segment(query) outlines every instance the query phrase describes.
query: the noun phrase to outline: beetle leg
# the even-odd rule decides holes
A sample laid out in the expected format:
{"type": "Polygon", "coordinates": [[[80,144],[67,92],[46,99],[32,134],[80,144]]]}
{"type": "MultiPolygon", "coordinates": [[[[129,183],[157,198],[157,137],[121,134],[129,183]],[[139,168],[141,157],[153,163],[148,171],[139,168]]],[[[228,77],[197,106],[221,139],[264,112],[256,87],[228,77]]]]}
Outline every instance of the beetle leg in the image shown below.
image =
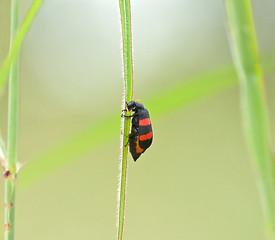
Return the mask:
{"type": "Polygon", "coordinates": [[[123,114],[121,114],[121,117],[130,118],[134,116],[136,114],[133,114],[129,116],[127,116],[123,114]]]}
{"type": "Polygon", "coordinates": [[[126,147],[129,143],[129,137],[128,140],[126,144],[123,146],[126,147]]]}
{"type": "Polygon", "coordinates": [[[132,126],[132,130],[130,134],[129,133],[129,138],[134,138],[138,135],[138,131],[137,128],[133,127],[132,126]]]}
{"type": "Polygon", "coordinates": [[[129,140],[136,137],[138,133],[138,130],[134,127],[133,129],[132,127],[132,132],[129,134],[127,143],[125,144],[127,145],[123,145],[126,147],[129,143],[129,140]]]}
{"type": "Polygon", "coordinates": [[[128,104],[129,103],[125,102],[126,104],[126,108],[121,111],[123,112],[124,110],[124,112],[128,111],[126,112],[130,111],[127,109],[128,104]]]}

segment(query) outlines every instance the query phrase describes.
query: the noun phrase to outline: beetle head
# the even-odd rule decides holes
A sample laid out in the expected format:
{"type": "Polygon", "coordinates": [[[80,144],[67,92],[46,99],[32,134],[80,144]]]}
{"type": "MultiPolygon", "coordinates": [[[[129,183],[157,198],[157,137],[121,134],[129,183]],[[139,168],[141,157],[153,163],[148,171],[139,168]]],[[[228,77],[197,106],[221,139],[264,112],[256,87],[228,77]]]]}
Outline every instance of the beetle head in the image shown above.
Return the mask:
{"type": "Polygon", "coordinates": [[[138,101],[140,100],[134,100],[136,101],[132,101],[127,104],[126,102],[127,106],[127,107],[129,111],[133,110],[135,111],[137,109],[142,109],[144,108],[143,104],[138,101]]]}

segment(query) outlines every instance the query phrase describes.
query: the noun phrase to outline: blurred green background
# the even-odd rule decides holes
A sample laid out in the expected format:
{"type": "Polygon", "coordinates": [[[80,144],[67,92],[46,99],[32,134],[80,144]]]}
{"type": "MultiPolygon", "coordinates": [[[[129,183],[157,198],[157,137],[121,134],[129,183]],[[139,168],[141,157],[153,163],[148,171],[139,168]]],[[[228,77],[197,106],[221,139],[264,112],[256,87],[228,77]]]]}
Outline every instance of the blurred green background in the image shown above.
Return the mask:
{"type": "MultiPolygon", "coordinates": [[[[16,203],[16,240],[81,239],[116,239],[117,198],[120,145],[120,116],[123,87],[121,57],[121,37],[118,1],[104,0],[45,0],[24,42],[20,59],[20,109],[18,159],[26,164],[19,175],[16,203]],[[104,120],[114,119],[114,127],[101,137],[79,138],[75,146],[70,146],[68,160],[60,162],[62,151],[55,155],[44,155],[81,131],[97,126],[104,120]],[[87,146],[84,152],[79,146],[87,146]],[[39,166],[44,169],[36,171],[39,166]]],[[[124,239],[132,240],[143,239],[234,240],[254,240],[265,239],[263,217],[256,186],[253,169],[245,143],[242,128],[237,84],[187,105],[180,105],[172,111],[158,115],[151,114],[154,133],[154,145],[135,163],[129,156],[124,239]]],[[[134,60],[134,98],[140,99],[153,114],[149,104],[151,99],[177,84],[187,83],[194,77],[217,72],[232,65],[225,23],[223,1],[160,0],[144,1],[132,1],[134,60]]],[[[275,55],[274,13],[275,2],[271,0],[253,1],[261,57],[269,62],[268,70],[264,69],[272,135],[275,131],[274,95],[275,55]]],[[[9,0],[0,0],[0,61],[4,60],[9,48],[9,0]]],[[[7,86],[0,100],[0,134],[6,139],[7,117],[7,86]]],[[[4,185],[2,177],[0,183],[0,236],[4,229],[4,185]]],[[[20,0],[20,18],[22,21],[32,1],[20,0]]]]}

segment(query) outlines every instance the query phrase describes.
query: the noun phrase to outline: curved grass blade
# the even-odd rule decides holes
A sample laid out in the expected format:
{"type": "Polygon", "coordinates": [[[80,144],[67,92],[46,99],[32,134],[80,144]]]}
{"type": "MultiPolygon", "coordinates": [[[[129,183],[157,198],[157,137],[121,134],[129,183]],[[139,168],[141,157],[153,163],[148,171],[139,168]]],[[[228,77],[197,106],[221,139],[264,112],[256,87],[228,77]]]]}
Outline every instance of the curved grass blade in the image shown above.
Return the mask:
{"type": "Polygon", "coordinates": [[[19,52],[21,48],[23,40],[24,40],[25,36],[29,29],[31,24],[33,21],[40,7],[44,0],[34,0],[34,1],[29,10],[19,30],[14,37],[11,46],[9,54],[6,58],[0,70],[0,93],[5,83],[12,64],[15,58],[17,58],[19,52]]]}
{"type": "MultiPolygon", "coordinates": [[[[30,159],[28,164],[20,174],[20,182],[18,188],[22,190],[38,180],[42,178],[89,153],[93,152],[100,147],[116,138],[120,123],[120,116],[116,113],[106,118],[101,120],[94,124],[86,127],[81,131],[73,135],[69,138],[45,152],[32,159],[30,159]]],[[[145,106],[150,106],[150,116],[155,119],[163,116],[167,116],[167,113],[175,112],[180,110],[187,106],[231,87],[236,86],[237,82],[237,76],[233,68],[234,67],[226,67],[194,77],[165,89],[165,90],[154,94],[151,99],[144,99],[145,106]],[[163,103],[162,107],[160,107],[159,102],[163,103]]],[[[275,63],[274,58],[270,58],[265,64],[265,72],[268,73],[275,69],[275,63]]]]}
{"type": "Polygon", "coordinates": [[[270,130],[268,125],[266,103],[264,92],[264,85],[260,61],[258,52],[256,35],[254,25],[252,8],[250,0],[226,0],[225,2],[230,30],[231,43],[233,58],[240,81],[243,122],[249,149],[257,172],[259,191],[261,197],[268,233],[270,239],[275,239],[275,184],[274,163],[272,159],[272,153],[270,147],[270,130]]]}
{"type": "MultiPolygon", "coordinates": [[[[20,182],[18,187],[23,189],[39,179],[79,158],[84,155],[93,152],[99,147],[116,138],[120,123],[120,118],[119,114],[115,113],[93,125],[85,127],[82,131],[74,135],[70,138],[42,154],[30,160],[28,165],[20,173],[20,182]]],[[[167,115],[168,112],[179,110],[195,102],[236,85],[237,81],[237,77],[232,67],[228,67],[218,70],[192,78],[185,82],[174,85],[162,92],[157,93],[150,99],[144,100],[145,104],[150,107],[150,114],[152,118],[158,118],[167,115]],[[159,105],[160,100],[163,104],[161,108],[159,105]]]]}

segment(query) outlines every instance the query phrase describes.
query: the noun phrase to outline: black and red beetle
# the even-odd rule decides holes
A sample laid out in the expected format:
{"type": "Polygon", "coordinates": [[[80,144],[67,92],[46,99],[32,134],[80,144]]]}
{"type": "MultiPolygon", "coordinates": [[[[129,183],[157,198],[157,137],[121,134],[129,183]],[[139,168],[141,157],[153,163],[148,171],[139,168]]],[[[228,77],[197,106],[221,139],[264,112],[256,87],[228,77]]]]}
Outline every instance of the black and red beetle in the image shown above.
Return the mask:
{"type": "Polygon", "coordinates": [[[132,117],[132,121],[131,132],[129,136],[130,151],[135,162],[138,158],[139,158],[142,153],[144,153],[147,148],[149,148],[152,143],[153,136],[152,135],[152,128],[148,110],[144,107],[144,105],[137,100],[133,101],[132,101],[127,104],[127,109],[122,110],[125,111],[132,111],[135,113],[129,116],[122,115],[122,116],[127,117],[132,117]]]}

